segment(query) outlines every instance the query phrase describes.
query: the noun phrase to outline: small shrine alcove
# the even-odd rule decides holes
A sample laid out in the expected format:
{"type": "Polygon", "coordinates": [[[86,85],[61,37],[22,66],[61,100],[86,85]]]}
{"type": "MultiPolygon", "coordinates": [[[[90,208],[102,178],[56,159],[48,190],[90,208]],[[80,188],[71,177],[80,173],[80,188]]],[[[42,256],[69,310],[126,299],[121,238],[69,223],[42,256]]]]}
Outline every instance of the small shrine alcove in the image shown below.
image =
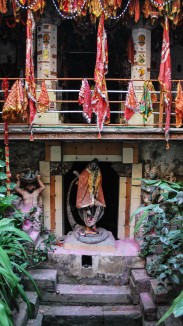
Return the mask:
{"type": "MultiPolygon", "coordinates": [[[[113,236],[117,239],[118,210],[119,200],[119,177],[113,167],[111,162],[99,162],[99,166],[102,174],[102,185],[106,206],[104,214],[100,221],[96,225],[105,229],[112,232],[113,236]]],[[[75,177],[73,171],[80,173],[86,168],[88,162],[73,162],[71,170],[64,176],[63,185],[64,189],[63,194],[64,192],[64,233],[66,234],[72,229],[68,221],[67,214],[67,201],[66,199],[69,187],[72,181],[75,177]]],[[[72,208],[74,217],[79,225],[82,221],[78,214],[77,209],[75,206],[76,204],[77,185],[75,183],[72,189],[70,199],[70,203],[72,208]]]]}

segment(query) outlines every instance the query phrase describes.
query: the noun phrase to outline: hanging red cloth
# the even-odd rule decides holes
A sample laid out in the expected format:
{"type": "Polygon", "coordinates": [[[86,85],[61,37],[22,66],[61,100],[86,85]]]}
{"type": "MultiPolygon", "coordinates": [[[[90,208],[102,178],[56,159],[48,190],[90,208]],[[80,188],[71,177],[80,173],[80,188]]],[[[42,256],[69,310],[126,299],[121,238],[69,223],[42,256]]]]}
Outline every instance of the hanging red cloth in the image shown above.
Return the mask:
{"type": "Polygon", "coordinates": [[[37,110],[36,107],[36,93],[35,78],[34,73],[33,52],[33,40],[34,20],[33,15],[30,9],[28,9],[27,12],[27,18],[26,39],[26,57],[25,78],[25,84],[29,101],[29,110],[30,114],[29,119],[29,123],[31,126],[35,118],[37,110]]]}
{"type": "Polygon", "coordinates": [[[166,115],[165,134],[165,138],[167,142],[167,148],[169,148],[168,142],[169,140],[169,130],[170,126],[171,110],[172,97],[171,92],[171,61],[170,50],[169,29],[169,22],[167,17],[165,16],[162,47],[161,56],[160,70],[158,79],[160,83],[161,87],[161,89],[164,95],[165,111],[166,115]]]}
{"type": "Polygon", "coordinates": [[[1,13],[3,14],[7,12],[7,7],[6,0],[0,0],[0,13],[1,13]]]}
{"type": "Polygon", "coordinates": [[[80,89],[78,101],[80,105],[83,105],[83,116],[89,124],[91,121],[92,112],[91,101],[91,91],[90,86],[87,80],[88,79],[83,79],[82,82],[81,89],[80,89]]]}
{"type": "Polygon", "coordinates": [[[100,17],[98,29],[97,40],[97,53],[95,69],[94,75],[95,87],[94,92],[92,98],[92,108],[97,117],[97,125],[99,132],[101,131],[103,127],[103,123],[107,123],[106,124],[110,122],[110,110],[107,90],[105,76],[108,70],[108,54],[107,37],[104,26],[104,20],[105,16],[103,13],[100,17]]]}
{"type": "Polygon", "coordinates": [[[45,81],[42,81],[41,91],[38,99],[38,111],[39,113],[43,113],[47,111],[49,108],[49,97],[46,86],[45,81]]]}
{"type": "Polygon", "coordinates": [[[133,16],[134,17],[134,21],[137,23],[140,17],[140,7],[139,0],[131,0],[129,4],[129,12],[130,16],[133,16]]]}
{"type": "Polygon", "coordinates": [[[139,103],[136,96],[134,89],[133,82],[131,81],[129,82],[128,91],[126,97],[125,106],[124,119],[127,121],[133,116],[135,112],[139,112],[139,103]]]}
{"type": "Polygon", "coordinates": [[[176,127],[178,128],[182,126],[183,112],[183,94],[182,87],[180,81],[179,82],[177,85],[177,95],[175,101],[175,106],[176,122],[176,127]]]}

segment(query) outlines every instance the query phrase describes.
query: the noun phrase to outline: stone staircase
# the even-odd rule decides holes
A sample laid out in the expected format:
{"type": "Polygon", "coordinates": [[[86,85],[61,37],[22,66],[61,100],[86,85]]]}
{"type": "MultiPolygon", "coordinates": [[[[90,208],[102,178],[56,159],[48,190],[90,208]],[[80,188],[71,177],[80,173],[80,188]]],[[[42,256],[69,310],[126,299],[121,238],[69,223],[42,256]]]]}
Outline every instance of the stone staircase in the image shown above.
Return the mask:
{"type": "MultiPolygon", "coordinates": [[[[129,285],[116,286],[112,285],[88,285],[62,284],[58,283],[58,277],[57,270],[51,269],[37,269],[29,271],[39,287],[41,294],[39,300],[37,295],[33,290],[31,282],[25,278],[24,283],[25,288],[33,309],[32,315],[32,319],[28,321],[28,313],[26,305],[23,301],[19,309],[22,313],[17,315],[14,321],[14,326],[45,326],[50,325],[54,326],[58,325],[71,326],[85,325],[86,326],[122,326],[157,326],[157,319],[160,319],[170,306],[170,301],[172,297],[172,292],[161,288],[157,285],[157,281],[148,276],[145,269],[136,269],[131,271],[129,285]]],[[[166,326],[179,326],[183,325],[180,319],[175,318],[171,316],[161,325],[166,326]]]]}
{"type": "MultiPolygon", "coordinates": [[[[133,305],[132,293],[128,285],[123,286],[103,285],[83,285],[61,284],[57,283],[57,271],[55,270],[36,269],[29,272],[36,282],[41,292],[39,311],[38,316],[34,321],[33,325],[37,325],[37,318],[40,323],[41,318],[40,315],[43,315],[42,320],[40,325],[83,325],[87,326],[94,325],[100,326],[105,325],[111,325],[112,322],[115,325],[138,326],[142,326],[142,314],[139,305],[133,305]]],[[[24,284],[27,291],[32,291],[32,284],[26,278],[24,284]]],[[[30,326],[33,322],[32,320],[29,323],[30,326]]]]}
{"type": "MultiPolygon", "coordinates": [[[[23,301],[20,305],[20,313],[15,316],[14,321],[14,326],[45,326],[49,325],[54,326],[60,325],[69,326],[119,326],[157,326],[157,320],[161,318],[168,309],[172,300],[172,293],[171,289],[167,290],[159,287],[156,280],[151,278],[147,273],[143,263],[139,259],[139,257],[115,257],[114,261],[110,261],[109,257],[102,257],[102,268],[106,262],[111,268],[111,276],[115,268],[112,264],[122,268],[124,273],[121,274],[122,281],[118,283],[119,279],[114,279],[110,276],[103,281],[93,278],[94,285],[89,283],[87,276],[92,276],[92,269],[84,268],[82,278],[78,280],[78,269],[83,266],[78,265],[78,258],[70,252],[65,257],[62,252],[57,255],[51,254],[47,262],[43,263],[40,268],[29,270],[29,272],[37,284],[41,294],[39,299],[34,290],[32,283],[26,277],[24,280],[24,286],[30,299],[32,310],[31,320],[28,320],[28,313],[26,304],[23,301]],[[72,267],[76,276],[74,280],[74,275],[69,276],[68,271],[68,266],[72,267]],[[64,273],[68,275],[65,280],[63,277],[64,273]],[[127,265],[129,270],[125,270],[127,265]],[[77,269],[74,267],[76,262],[77,269]],[[62,282],[68,280],[70,282],[62,282]]],[[[183,325],[180,319],[175,318],[171,316],[161,326],[179,326],[183,325]]],[[[30,229],[30,235],[35,237],[37,242],[39,239],[39,235],[35,236],[30,229]]]]}

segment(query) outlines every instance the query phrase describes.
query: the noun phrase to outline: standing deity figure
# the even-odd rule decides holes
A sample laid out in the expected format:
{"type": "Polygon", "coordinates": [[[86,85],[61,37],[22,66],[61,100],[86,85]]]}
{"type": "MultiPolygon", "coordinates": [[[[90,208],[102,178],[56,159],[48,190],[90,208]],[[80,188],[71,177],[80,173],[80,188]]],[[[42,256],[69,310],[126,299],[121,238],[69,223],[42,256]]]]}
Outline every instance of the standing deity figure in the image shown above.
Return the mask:
{"type": "Polygon", "coordinates": [[[38,172],[35,173],[29,169],[25,173],[17,174],[17,184],[15,189],[22,197],[22,199],[19,204],[18,207],[21,211],[23,214],[24,220],[22,228],[26,230],[31,224],[35,230],[38,231],[40,230],[40,226],[41,222],[40,219],[42,212],[42,204],[40,201],[40,196],[43,191],[45,187],[38,172]],[[20,187],[21,182],[23,185],[23,187],[20,187]]]}
{"type": "Polygon", "coordinates": [[[78,185],[76,201],[76,205],[79,214],[86,226],[85,234],[96,234],[97,230],[96,227],[96,223],[100,220],[104,213],[104,209],[106,206],[103,193],[102,186],[102,176],[101,171],[98,165],[98,160],[94,158],[81,173],[78,178],[78,185]]]}

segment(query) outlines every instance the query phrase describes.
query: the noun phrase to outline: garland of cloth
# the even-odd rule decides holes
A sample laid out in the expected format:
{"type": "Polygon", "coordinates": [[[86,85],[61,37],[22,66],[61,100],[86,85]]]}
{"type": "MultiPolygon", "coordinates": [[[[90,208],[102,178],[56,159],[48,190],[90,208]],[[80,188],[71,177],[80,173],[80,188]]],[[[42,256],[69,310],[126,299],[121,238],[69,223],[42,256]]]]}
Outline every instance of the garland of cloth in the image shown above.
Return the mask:
{"type": "MultiPolygon", "coordinates": [[[[8,130],[8,122],[9,121],[5,120],[4,125],[4,137],[5,153],[6,175],[6,182],[7,196],[10,196],[10,181],[11,175],[9,161],[9,147],[8,130]]],[[[5,102],[8,96],[8,92],[9,86],[8,80],[6,77],[2,82],[2,89],[4,93],[4,96],[5,102]]]]}
{"type": "Polygon", "coordinates": [[[164,27],[163,34],[163,38],[161,56],[160,70],[158,79],[160,83],[161,89],[163,93],[166,117],[165,130],[165,137],[167,144],[166,148],[169,149],[169,131],[170,127],[171,109],[172,98],[171,91],[171,61],[170,50],[169,29],[169,22],[167,17],[165,17],[164,27]]]}
{"type": "Polygon", "coordinates": [[[101,129],[102,130],[104,122],[107,125],[110,121],[110,110],[107,90],[105,76],[108,70],[108,54],[107,35],[104,26],[104,18],[105,20],[104,14],[102,14],[99,21],[98,31],[97,38],[97,52],[95,69],[94,74],[94,78],[95,86],[94,91],[92,97],[92,109],[95,114],[96,114],[97,120],[97,125],[99,133],[99,137],[101,136],[100,133],[101,129]]]}
{"type": "MultiPolygon", "coordinates": [[[[54,6],[57,11],[62,17],[64,19],[76,19],[76,17],[85,17],[88,13],[91,20],[94,24],[97,18],[103,13],[106,19],[117,19],[124,18],[124,14],[128,8],[128,14],[133,17],[135,22],[138,22],[140,15],[140,11],[142,11],[145,18],[151,17],[152,23],[153,25],[153,20],[155,20],[160,16],[166,15],[172,21],[175,26],[179,25],[183,20],[183,3],[179,0],[145,0],[141,9],[139,0],[128,0],[125,9],[122,13],[118,15],[119,10],[123,4],[122,0],[103,0],[105,1],[97,0],[60,0],[56,1],[52,0],[54,6]]],[[[46,3],[46,0],[34,0],[30,1],[24,0],[11,0],[11,4],[15,22],[20,23],[20,8],[26,10],[30,9],[38,15],[43,14],[46,3]]],[[[4,14],[8,12],[7,0],[0,0],[0,13],[4,14]]],[[[15,26],[10,25],[11,28],[15,26]]]]}

